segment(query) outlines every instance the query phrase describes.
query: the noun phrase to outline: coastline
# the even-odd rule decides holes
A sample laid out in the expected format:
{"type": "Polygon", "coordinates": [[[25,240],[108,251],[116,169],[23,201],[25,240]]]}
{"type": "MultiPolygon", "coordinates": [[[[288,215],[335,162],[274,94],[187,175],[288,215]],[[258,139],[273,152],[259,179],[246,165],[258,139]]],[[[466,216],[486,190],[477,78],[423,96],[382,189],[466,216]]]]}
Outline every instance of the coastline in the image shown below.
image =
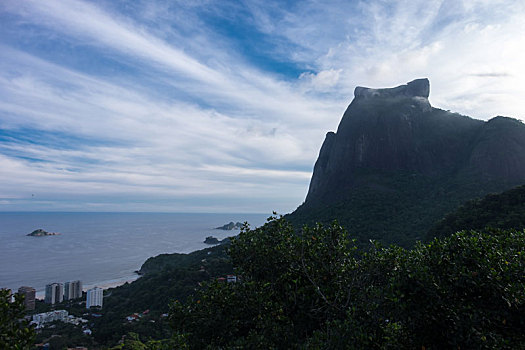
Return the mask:
{"type": "MultiPolygon", "coordinates": [[[[85,292],[89,289],[96,287],[102,288],[104,290],[117,287],[125,284],[126,283],[130,283],[136,280],[142,276],[135,274],[130,276],[110,280],[102,281],[95,283],[90,283],[83,286],[83,292],[85,292]]],[[[35,297],[40,300],[44,300],[45,294],[45,290],[38,290],[35,297]]]]}
{"type": "Polygon", "coordinates": [[[63,283],[76,280],[82,281],[84,291],[95,286],[100,286],[105,289],[116,287],[139,278],[135,273],[149,258],[164,254],[180,253],[185,254],[211,247],[203,242],[205,237],[213,236],[220,240],[238,233],[237,231],[224,231],[213,228],[228,222],[247,221],[254,227],[264,224],[268,214],[199,214],[163,213],[72,213],[50,212],[0,212],[0,221],[2,228],[0,235],[0,288],[8,288],[16,292],[21,285],[36,288],[36,296],[40,299],[44,298],[46,285],[55,282],[63,283]],[[25,235],[36,227],[43,227],[52,232],[58,232],[63,234],[46,239],[29,238],[25,235]]]}

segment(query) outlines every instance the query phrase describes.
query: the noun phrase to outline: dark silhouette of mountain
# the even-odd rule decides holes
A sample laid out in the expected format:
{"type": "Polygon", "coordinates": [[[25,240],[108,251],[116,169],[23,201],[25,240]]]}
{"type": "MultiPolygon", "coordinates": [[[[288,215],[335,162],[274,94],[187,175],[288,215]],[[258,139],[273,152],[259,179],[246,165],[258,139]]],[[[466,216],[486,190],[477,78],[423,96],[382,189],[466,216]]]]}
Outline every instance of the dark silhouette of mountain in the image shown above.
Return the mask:
{"type": "Polygon", "coordinates": [[[447,216],[434,225],[427,235],[428,240],[437,237],[446,237],[463,230],[480,230],[487,227],[505,229],[514,229],[521,230],[525,229],[525,186],[520,186],[498,194],[489,194],[483,198],[469,201],[447,216]]]}
{"type": "Polygon", "coordinates": [[[491,192],[498,192],[525,183],[525,125],[518,120],[499,116],[486,122],[432,107],[428,100],[430,88],[428,79],[419,79],[402,86],[385,89],[356,88],[353,100],[344,114],[337,131],[328,133],[319,153],[305,202],[287,218],[295,224],[320,222],[327,223],[336,219],[364,244],[370,239],[409,246],[427,232],[435,222],[467,200],[480,197],[491,192]]]}

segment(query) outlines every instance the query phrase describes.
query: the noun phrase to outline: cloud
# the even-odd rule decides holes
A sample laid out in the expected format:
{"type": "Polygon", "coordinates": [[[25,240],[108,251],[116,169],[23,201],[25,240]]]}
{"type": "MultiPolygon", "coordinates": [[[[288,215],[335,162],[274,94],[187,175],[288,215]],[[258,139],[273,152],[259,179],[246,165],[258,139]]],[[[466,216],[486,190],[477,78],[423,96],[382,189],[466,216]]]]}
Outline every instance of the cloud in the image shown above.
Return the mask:
{"type": "Polygon", "coordinates": [[[518,1],[500,1],[496,4],[489,1],[415,1],[379,2],[339,3],[333,6],[325,6],[320,2],[313,1],[281,28],[275,28],[276,32],[284,33],[290,41],[299,42],[311,49],[306,59],[312,64],[313,72],[340,71],[339,78],[333,89],[342,96],[350,96],[355,85],[378,87],[395,86],[419,77],[429,77],[431,82],[431,100],[439,107],[453,110],[479,118],[487,119],[499,113],[524,118],[525,102],[519,102],[519,96],[525,94],[525,88],[521,82],[525,78],[524,55],[525,25],[521,18],[525,13],[525,5],[518,1]],[[312,35],[306,30],[311,22],[323,24],[322,30],[312,35]],[[485,100],[486,94],[500,95],[500,99],[485,100]],[[456,97],[468,94],[470,99],[469,103],[456,97]],[[490,76],[490,81],[474,80],[490,76]]]}
{"type": "Polygon", "coordinates": [[[484,73],[472,73],[471,76],[485,78],[493,78],[508,77],[512,75],[506,72],[486,72],[484,73]]]}
{"type": "Polygon", "coordinates": [[[302,106],[305,113],[300,117],[303,122],[320,110],[326,108],[326,104],[317,101],[313,103],[294,92],[293,88],[283,81],[278,81],[238,61],[219,63],[214,67],[201,62],[198,58],[191,57],[177,47],[149,34],[143,30],[138,30],[132,25],[110,14],[105,13],[97,7],[90,4],[75,0],[61,1],[51,0],[46,2],[36,1],[26,1],[23,6],[16,7],[15,12],[29,12],[33,21],[42,26],[60,31],[65,36],[86,42],[104,49],[108,49],[120,55],[124,55],[126,60],[135,59],[142,64],[147,64],[151,69],[158,70],[157,74],[169,76],[169,83],[181,90],[189,91],[196,99],[198,94],[202,94],[206,97],[205,101],[219,103],[226,100],[235,105],[242,105],[244,110],[267,110],[270,115],[288,113],[290,119],[297,115],[297,107],[302,106]],[[282,96],[286,96],[287,103],[283,105],[282,96]]]}
{"type": "MultiPolygon", "coordinates": [[[[41,193],[43,189],[59,187],[62,194],[85,196],[134,193],[155,198],[170,196],[176,197],[201,196],[225,196],[241,198],[248,194],[259,197],[273,193],[275,199],[294,190],[300,199],[308,178],[309,171],[285,170],[304,167],[304,142],[295,135],[276,130],[287,129],[272,122],[268,123],[255,119],[245,119],[228,116],[211,109],[205,109],[180,101],[162,101],[136,90],[130,90],[99,79],[82,75],[16,51],[11,51],[10,56],[16,64],[10,65],[4,60],[5,71],[13,71],[22,66],[13,79],[0,74],[0,78],[9,99],[0,103],[0,110],[4,112],[3,126],[15,130],[26,127],[48,131],[38,133],[47,139],[36,142],[4,142],[0,147],[3,153],[16,156],[4,159],[2,163],[8,164],[3,181],[4,187],[17,190],[30,186],[29,191],[41,193]],[[65,149],[47,141],[58,139],[66,129],[78,142],[65,149]],[[230,168],[213,168],[208,164],[229,164],[230,168]],[[53,84],[49,86],[50,76],[54,78],[53,84]],[[67,85],[67,89],[56,88],[67,85]],[[46,72],[41,77],[38,72],[46,72]]],[[[265,207],[256,210],[273,210],[265,207]]]]}
{"type": "Polygon", "coordinates": [[[77,0],[18,1],[7,0],[0,3],[0,115],[0,197],[10,209],[76,209],[188,211],[291,211],[304,199],[312,167],[326,132],[335,129],[357,85],[376,87],[395,86],[420,77],[431,78],[431,102],[436,106],[485,119],[498,114],[524,118],[525,40],[525,5],[518,1],[462,1],[440,0],[387,2],[379,1],[312,1],[286,4],[272,1],[171,2],[167,1],[136,1],[124,7],[119,3],[102,0],[89,2],[77,0]]]}
{"type": "Polygon", "coordinates": [[[334,70],[335,69],[330,69],[317,72],[318,73],[305,72],[300,75],[299,79],[304,81],[307,89],[310,89],[318,91],[328,91],[335,87],[339,80],[342,69],[334,70]]]}

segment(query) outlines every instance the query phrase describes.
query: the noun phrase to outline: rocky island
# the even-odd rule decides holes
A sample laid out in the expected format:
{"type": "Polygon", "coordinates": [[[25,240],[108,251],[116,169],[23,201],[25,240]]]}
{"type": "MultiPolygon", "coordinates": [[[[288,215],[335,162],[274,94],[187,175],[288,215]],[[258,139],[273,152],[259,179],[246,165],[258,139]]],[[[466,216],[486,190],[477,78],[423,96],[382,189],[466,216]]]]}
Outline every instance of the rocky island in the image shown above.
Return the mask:
{"type": "Polygon", "coordinates": [[[230,242],[230,238],[228,238],[228,237],[222,240],[219,240],[218,238],[211,236],[209,236],[205,238],[204,243],[207,244],[214,245],[218,244],[229,243],[230,242]]]}
{"type": "Polygon", "coordinates": [[[229,223],[224,225],[220,227],[216,227],[216,229],[226,230],[241,229],[243,225],[241,222],[235,222],[237,223],[231,222],[229,223]]]}
{"type": "Polygon", "coordinates": [[[50,232],[48,232],[42,229],[38,229],[26,235],[29,236],[34,237],[53,236],[60,235],[60,233],[50,232]]]}
{"type": "Polygon", "coordinates": [[[221,243],[220,242],[220,240],[215,237],[211,236],[209,236],[205,238],[204,243],[207,244],[213,245],[221,243]]]}

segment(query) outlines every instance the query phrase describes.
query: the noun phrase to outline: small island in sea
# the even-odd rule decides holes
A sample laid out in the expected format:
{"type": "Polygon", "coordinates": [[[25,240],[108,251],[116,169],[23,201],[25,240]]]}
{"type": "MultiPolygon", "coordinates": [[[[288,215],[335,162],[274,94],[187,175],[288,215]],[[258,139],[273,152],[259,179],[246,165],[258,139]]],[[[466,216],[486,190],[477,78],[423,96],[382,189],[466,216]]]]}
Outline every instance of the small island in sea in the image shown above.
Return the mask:
{"type": "Polygon", "coordinates": [[[229,239],[228,237],[222,240],[220,240],[217,238],[213,236],[208,236],[204,241],[204,243],[212,245],[227,243],[231,242],[230,241],[230,237],[229,239]]]}
{"type": "Polygon", "coordinates": [[[26,235],[28,236],[37,237],[49,236],[53,236],[60,235],[60,233],[50,232],[48,232],[42,229],[38,229],[26,235]]]}
{"type": "Polygon", "coordinates": [[[220,240],[215,237],[211,236],[207,236],[204,241],[205,244],[212,244],[210,245],[219,244],[220,242],[220,240]]]}
{"type": "Polygon", "coordinates": [[[229,223],[224,225],[220,227],[216,227],[216,229],[226,230],[241,229],[243,225],[241,222],[235,222],[237,223],[231,222],[229,223]]]}

